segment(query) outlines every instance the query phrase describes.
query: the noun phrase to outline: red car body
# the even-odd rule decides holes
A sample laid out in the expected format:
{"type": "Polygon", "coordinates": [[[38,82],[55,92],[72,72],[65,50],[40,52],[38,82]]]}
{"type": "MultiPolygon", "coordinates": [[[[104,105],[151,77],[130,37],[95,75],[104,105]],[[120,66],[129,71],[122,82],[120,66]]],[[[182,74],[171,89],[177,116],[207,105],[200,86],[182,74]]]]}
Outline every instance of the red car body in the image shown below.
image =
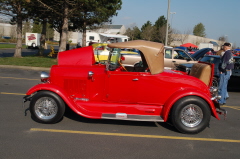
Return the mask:
{"type": "MultiPolygon", "coordinates": [[[[45,91],[53,93],[62,99],[62,101],[76,113],[87,118],[98,119],[142,120],[143,121],[168,121],[170,113],[175,103],[181,99],[187,97],[195,97],[203,99],[207,104],[212,115],[218,119],[219,119],[216,108],[216,100],[211,100],[212,96],[209,90],[211,85],[207,85],[197,78],[174,71],[169,70],[165,70],[160,73],[144,72],[134,72],[112,71],[106,69],[107,65],[99,64],[95,63],[94,55],[92,46],[90,46],[58,53],[58,64],[51,67],[50,75],[48,79],[45,83],[39,84],[31,88],[27,91],[25,99],[30,99],[40,92],[45,91]]],[[[41,122],[49,123],[45,119],[39,121],[41,122]]],[[[192,131],[191,133],[195,133],[200,131],[192,131]]],[[[151,70],[154,67],[148,66],[151,70]]],[[[32,111],[33,111],[38,108],[33,108],[32,111]]]]}

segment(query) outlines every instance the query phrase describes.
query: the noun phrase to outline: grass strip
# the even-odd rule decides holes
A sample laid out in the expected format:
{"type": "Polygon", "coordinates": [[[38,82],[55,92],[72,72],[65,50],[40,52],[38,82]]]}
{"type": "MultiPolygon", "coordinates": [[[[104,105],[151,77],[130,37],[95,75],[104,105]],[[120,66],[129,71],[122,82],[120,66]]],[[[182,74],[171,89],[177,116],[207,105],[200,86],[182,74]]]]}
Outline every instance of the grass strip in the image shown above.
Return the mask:
{"type": "Polygon", "coordinates": [[[56,65],[57,63],[57,59],[48,57],[32,56],[24,56],[26,57],[18,58],[12,57],[8,57],[0,58],[0,65],[10,65],[23,66],[40,67],[51,67],[52,65],[56,65]]]}

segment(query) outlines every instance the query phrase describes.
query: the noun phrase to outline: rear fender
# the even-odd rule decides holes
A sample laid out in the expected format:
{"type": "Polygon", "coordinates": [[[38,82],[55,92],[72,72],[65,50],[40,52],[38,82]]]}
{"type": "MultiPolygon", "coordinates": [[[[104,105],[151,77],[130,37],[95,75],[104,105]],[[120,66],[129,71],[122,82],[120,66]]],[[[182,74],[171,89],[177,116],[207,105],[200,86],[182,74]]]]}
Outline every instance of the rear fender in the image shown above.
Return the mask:
{"type": "Polygon", "coordinates": [[[219,120],[221,120],[220,119],[216,111],[216,109],[213,102],[212,101],[206,94],[204,94],[201,92],[194,89],[188,88],[190,89],[182,89],[175,92],[165,103],[161,115],[165,123],[168,119],[168,117],[171,109],[174,104],[175,103],[180,99],[187,96],[197,96],[205,100],[208,104],[211,110],[213,116],[219,120]]]}

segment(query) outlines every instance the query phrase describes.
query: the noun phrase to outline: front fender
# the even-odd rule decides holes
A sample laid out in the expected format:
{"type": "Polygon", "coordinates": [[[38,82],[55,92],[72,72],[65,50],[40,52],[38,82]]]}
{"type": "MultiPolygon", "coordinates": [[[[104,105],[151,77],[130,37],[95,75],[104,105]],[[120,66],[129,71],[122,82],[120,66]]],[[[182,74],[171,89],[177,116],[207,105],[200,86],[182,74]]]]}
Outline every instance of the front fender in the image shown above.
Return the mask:
{"type": "Polygon", "coordinates": [[[65,103],[76,113],[87,118],[99,119],[101,116],[101,114],[96,113],[87,111],[83,108],[81,106],[77,106],[74,101],[61,87],[54,85],[50,83],[42,83],[44,84],[39,84],[31,88],[27,91],[26,95],[29,96],[39,91],[50,91],[55,93],[60,96],[65,103]]]}
{"type": "Polygon", "coordinates": [[[184,88],[186,89],[181,89],[177,91],[165,102],[162,113],[161,115],[165,122],[167,121],[168,117],[169,114],[171,109],[175,102],[184,97],[189,96],[196,96],[200,97],[205,100],[208,104],[211,110],[213,116],[219,120],[221,120],[220,119],[216,111],[216,109],[212,100],[205,94],[195,89],[189,88],[184,88]]]}

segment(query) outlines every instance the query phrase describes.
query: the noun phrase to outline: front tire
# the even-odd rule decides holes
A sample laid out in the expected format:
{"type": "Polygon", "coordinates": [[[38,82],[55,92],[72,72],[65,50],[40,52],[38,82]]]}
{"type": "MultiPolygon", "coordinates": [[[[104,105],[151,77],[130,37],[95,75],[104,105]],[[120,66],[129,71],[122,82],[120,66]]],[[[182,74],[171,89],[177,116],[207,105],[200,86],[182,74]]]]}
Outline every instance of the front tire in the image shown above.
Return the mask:
{"type": "Polygon", "coordinates": [[[211,112],[208,105],[202,98],[193,96],[189,96],[191,97],[185,97],[177,101],[174,105],[172,109],[171,116],[171,120],[176,129],[183,133],[190,134],[194,134],[198,133],[202,131],[209,125],[211,114],[211,112]]]}
{"type": "Polygon", "coordinates": [[[61,98],[56,94],[52,92],[48,91],[40,91],[32,97],[32,99],[30,103],[30,111],[33,119],[38,122],[43,123],[50,124],[58,122],[63,116],[63,115],[65,111],[65,104],[61,98]]]}

